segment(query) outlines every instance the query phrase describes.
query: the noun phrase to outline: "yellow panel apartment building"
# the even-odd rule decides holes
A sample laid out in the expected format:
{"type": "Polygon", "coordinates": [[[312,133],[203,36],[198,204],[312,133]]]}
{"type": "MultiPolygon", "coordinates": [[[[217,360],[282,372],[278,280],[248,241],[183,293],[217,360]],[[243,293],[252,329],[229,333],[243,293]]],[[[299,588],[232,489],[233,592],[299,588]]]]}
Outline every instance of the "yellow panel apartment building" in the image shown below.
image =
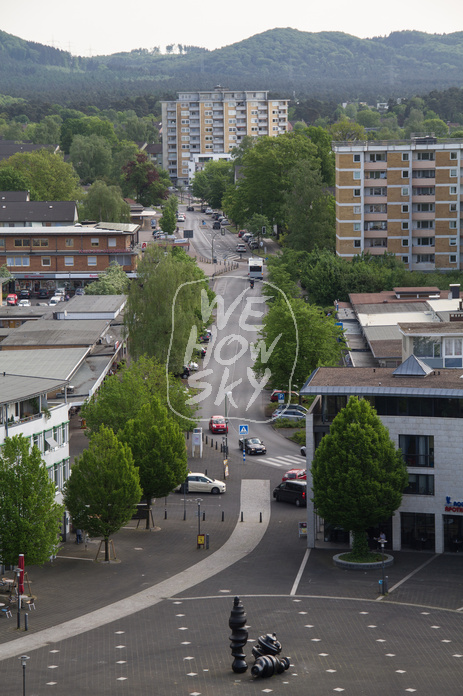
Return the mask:
{"type": "Polygon", "coordinates": [[[350,258],[359,253],[382,254],[386,251],[402,258],[409,270],[442,270],[461,269],[463,262],[461,250],[461,207],[463,140],[438,140],[430,135],[405,141],[333,142],[336,161],[336,251],[339,256],[350,258]]]}
{"type": "Polygon", "coordinates": [[[242,91],[224,90],[220,86],[211,91],[179,93],[176,101],[162,102],[162,154],[163,164],[174,184],[187,185],[193,177],[195,172],[201,170],[207,161],[219,159],[230,159],[230,150],[240,144],[244,136],[275,136],[287,131],[288,100],[268,100],[268,91],[242,91]]]}

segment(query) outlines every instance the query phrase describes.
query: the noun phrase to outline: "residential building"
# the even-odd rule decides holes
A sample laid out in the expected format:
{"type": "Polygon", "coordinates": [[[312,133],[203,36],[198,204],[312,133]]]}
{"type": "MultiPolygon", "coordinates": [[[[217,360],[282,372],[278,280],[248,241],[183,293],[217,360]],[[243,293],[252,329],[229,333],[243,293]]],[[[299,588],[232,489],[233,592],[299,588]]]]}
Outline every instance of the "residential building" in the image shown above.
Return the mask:
{"type": "Polygon", "coordinates": [[[209,91],[179,93],[177,100],[162,102],[162,156],[163,166],[168,172],[174,184],[187,185],[192,178],[191,163],[195,163],[201,168],[208,159],[217,158],[217,154],[228,159],[232,149],[240,144],[244,136],[275,136],[285,132],[288,127],[288,100],[269,100],[267,91],[236,91],[223,89],[219,86],[209,91]]]}
{"type": "Polygon", "coordinates": [[[17,153],[28,153],[43,149],[55,153],[59,151],[59,145],[51,145],[35,144],[29,141],[21,142],[0,139],[0,161],[8,158],[17,153]]]}
{"type": "Polygon", "coordinates": [[[462,173],[463,139],[438,140],[432,136],[413,137],[407,141],[361,141],[332,143],[336,159],[336,250],[338,255],[350,259],[363,252],[377,255],[388,252],[400,257],[409,270],[450,270],[463,268],[463,256],[461,247],[462,173]]]}
{"type": "MultiPolygon", "coordinates": [[[[463,469],[460,463],[463,446],[463,387],[460,369],[433,369],[423,361],[412,355],[397,368],[317,368],[301,390],[302,394],[316,396],[306,420],[307,466],[307,481],[309,492],[312,486],[311,465],[315,450],[336,416],[352,395],[367,399],[376,410],[396,446],[401,448],[408,472],[408,484],[404,492],[401,505],[395,515],[380,525],[392,550],[424,550],[438,553],[461,551],[463,546],[463,469]]],[[[317,530],[322,526],[308,493],[308,547],[315,547],[317,530]]],[[[370,539],[378,535],[378,529],[369,531],[370,539]]]]}
{"type": "Polygon", "coordinates": [[[99,223],[88,227],[78,224],[67,227],[30,227],[0,228],[0,266],[5,264],[14,277],[14,283],[10,284],[10,292],[28,288],[33,294],[44,288],[51,291],[57,287],[66,287],[72,290],[83,285],[86,280],[97,280],[99,276],[112,262],[119,263],[128,274],[134,273],[137,265],[138,253],[137,249],[139,225],[119,223],[99,223]]]}
{"type": "Polygon", "coordinates": [[[73,226],[78,220],[77,205],[75,201],[29,201],[29,192],[0,192],[0,228],[41,226],[45,227],[64,226],[73,226]]]}

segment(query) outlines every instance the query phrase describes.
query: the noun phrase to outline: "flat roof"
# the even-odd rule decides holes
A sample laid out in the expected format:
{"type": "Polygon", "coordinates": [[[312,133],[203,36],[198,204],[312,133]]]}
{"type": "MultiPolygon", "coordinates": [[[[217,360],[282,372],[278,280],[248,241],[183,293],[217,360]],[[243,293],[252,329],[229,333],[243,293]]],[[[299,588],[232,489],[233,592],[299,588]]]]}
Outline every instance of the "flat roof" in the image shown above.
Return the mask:
{"type": "Polygon", "coordinates": [[[425,322],[417,324],[400,322],[398,325],[400,332],[404,335],[415,335],[419,336],[436,335],[463,335],[463,322],[425,322]]]}
{"type": "Polygon", "coordinates": [[[26,322],[4,339],[1,344],[1,348],[12,346],[23,349],[36,346],[47,346],[52,349],[61,346],[93,346],[105,332],[110,323],[110,320],[72,320],[62,321],[42,318],[35,321],[26,322]]]}
{"type": "Polygon", "coordinates": [[[76,295],[66,302],[61,302],[53,308],[54,312],[62,313],[66,311],[74,314],[78,313],[87,314],[105,312],[113,313],[122,309],[127,300],[127,295],[76,295]]]}
{"type": "Polygon", "coordinates": [[[36,397],[43,393],[54,391],[65,385],[67,381],[62,379],[54,379],[42,377],[37,377],[10,375],[6,373],[0,372],[0,404],[6,404],[27,399],[36,397]]]}
{"type": "Polygon", "coordinates": [[[358,318],[363,328],[373,326],[396,326],[405,319],[408,325],[419,324],[421,325],[429,323],[430,317],[430,312],[417,311],[415,312],[388,312],[376,314],[359,312],[358,314],[358,318]]]}
{"type": "Polygon", "coordinates": [[[52,350],[46,349],[40,349],[24,351],[19,350],[11,351],[0,351],[0,373],[5,372],[13,376],[46,378],[60,380],[69,380],[73,373],[82,362],[89,351],[89,347],[65,348],[52,350]]]}

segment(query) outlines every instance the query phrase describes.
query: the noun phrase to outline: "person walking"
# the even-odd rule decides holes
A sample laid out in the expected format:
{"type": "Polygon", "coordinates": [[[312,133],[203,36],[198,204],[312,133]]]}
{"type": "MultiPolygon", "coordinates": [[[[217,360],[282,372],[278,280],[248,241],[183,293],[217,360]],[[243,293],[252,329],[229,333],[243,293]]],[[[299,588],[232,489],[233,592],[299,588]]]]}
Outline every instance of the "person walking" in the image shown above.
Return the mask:
{"type": "Polygon", "coordinates": [[[76,544],[78,544],[82,543],[82,530],[78,529],[76,529],[76,544]]]}

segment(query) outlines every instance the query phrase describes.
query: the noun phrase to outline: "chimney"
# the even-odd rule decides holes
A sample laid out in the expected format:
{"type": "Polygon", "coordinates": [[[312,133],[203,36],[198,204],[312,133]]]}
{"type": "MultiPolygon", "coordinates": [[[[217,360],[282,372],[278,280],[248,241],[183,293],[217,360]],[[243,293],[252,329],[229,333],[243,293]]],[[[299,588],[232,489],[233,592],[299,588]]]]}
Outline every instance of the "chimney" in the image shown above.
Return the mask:
{"type": "Polygon", "coordinates": [[[449,287],[449,295],[451,292],[450,298],[453,299],[459,299],[460,295],[460,284],[450,284],[449,287]]]}

